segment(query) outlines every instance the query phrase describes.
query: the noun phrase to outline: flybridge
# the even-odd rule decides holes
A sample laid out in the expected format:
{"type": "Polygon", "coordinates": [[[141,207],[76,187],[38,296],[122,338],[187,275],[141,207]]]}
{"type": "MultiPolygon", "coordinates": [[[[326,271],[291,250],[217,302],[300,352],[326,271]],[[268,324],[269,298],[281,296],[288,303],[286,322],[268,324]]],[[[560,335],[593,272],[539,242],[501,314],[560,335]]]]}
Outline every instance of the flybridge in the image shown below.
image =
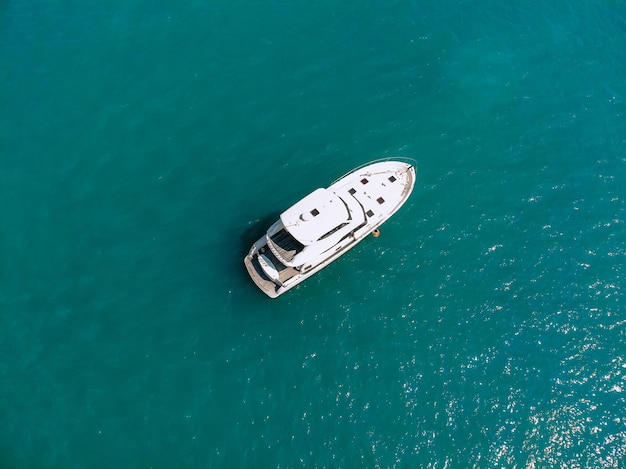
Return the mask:
{"type": "Polygon", "coordinates": [[[310,245],[318,240],[330,230],[341,224],[349,221],[351,217],[349,209],[344,201],[339,197],[327,189],[317,189],[281,214],[280,219],[287,230],[304,245],[310,245]]]}

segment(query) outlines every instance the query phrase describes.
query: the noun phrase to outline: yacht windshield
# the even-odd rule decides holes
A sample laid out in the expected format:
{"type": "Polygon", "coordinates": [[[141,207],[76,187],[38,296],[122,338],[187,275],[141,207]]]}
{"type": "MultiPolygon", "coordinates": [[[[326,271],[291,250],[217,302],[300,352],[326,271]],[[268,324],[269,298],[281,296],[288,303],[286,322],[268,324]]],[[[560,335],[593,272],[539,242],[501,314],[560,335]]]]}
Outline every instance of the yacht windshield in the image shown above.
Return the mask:
{"type": "Polygon", "coordinates": [[[282,257],[287,261],[291,261],[296,255],[304,249],[304,245],[297,240],[283,228],[270,237],[272,243],[280,255],[282,257]]]}

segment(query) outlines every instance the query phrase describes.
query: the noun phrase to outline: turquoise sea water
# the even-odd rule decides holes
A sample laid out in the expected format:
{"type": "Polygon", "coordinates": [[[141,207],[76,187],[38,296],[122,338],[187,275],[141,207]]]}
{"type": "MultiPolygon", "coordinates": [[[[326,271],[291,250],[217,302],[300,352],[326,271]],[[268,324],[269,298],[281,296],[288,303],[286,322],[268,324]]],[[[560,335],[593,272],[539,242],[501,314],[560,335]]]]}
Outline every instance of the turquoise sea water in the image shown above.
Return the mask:
{"type": "Polygon", "coordinates": [[[624,293],[626,178],[626,4],[621,1],[516,2],[480,1],[305,2],[117,0],[4,2],[0,2],[0,462],[2,468],[90,467],[414,467],[623,468],[626,464],[626,311],[624,293]],[[369,160],[396,154],[417,159],[418,182],[410,201],[382,229],[380,238],[369,238],[334,264],[277,300],[266,299],[247,277],[241,257],[277,214],[312,190],[369,160]]]}

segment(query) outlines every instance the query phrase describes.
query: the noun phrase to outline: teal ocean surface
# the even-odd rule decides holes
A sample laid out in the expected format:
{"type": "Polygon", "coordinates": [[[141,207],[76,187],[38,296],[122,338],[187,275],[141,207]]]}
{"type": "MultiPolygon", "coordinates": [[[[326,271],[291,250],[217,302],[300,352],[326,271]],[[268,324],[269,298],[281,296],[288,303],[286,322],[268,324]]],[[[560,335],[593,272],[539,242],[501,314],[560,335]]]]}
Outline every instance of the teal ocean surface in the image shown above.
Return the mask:
{"type": "Polygon", "coordinates": [[[228,467],[622,468],[626,466],[626,3],[618,0],[533,2],[469,1],[139,1],[1,1],[0,7],[0,464],[1,468],[228,467]],[[419,177],[410,201],[381,228],[380,238],[368,238],[334,264],[276,300],[267,299],[248,278],[241,258],[275,216],[310,191],[371,160],[396,155],[415,158],[419,177]]]}

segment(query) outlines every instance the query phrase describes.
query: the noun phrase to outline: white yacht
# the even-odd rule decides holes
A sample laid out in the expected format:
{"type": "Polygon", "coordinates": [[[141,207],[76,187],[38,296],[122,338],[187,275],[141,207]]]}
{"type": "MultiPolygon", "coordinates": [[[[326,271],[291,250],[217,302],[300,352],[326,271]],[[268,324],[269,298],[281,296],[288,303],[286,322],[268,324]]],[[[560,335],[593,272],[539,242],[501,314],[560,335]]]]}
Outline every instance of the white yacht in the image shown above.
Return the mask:
{"type": "Polygon", "coordinates": [[[414,187],[416,173],[414,165],[404,159],[386,159],[372,162],[357,168],[339,179],[326,188],[317,189],[283,212],[262,238],[255,242],[244,260],[248,273],[259,288],[272,299],[277,297],[314,274],[349,250],[370,233],[378,234],[377,228],[399,209],[408,198],[414,187]]]}

